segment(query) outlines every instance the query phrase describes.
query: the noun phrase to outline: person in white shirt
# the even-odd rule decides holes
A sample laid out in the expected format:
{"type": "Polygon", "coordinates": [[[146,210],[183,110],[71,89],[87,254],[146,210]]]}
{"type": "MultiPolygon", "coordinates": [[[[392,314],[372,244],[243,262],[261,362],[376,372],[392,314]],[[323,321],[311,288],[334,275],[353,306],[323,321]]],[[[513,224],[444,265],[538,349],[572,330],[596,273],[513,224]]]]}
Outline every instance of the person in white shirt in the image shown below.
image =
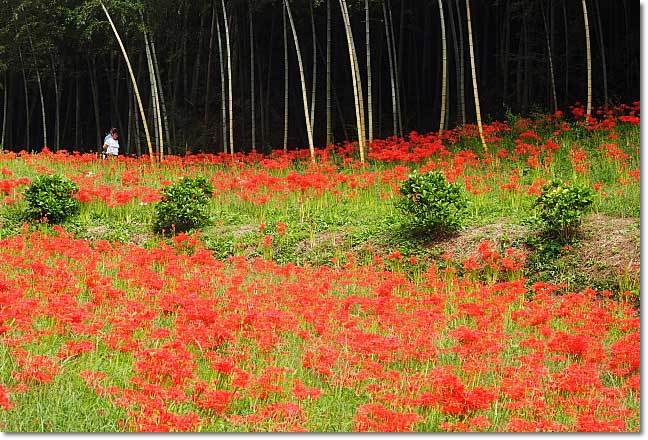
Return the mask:
{"type": "Polygon", "coordinates": [[[102,154],[104,158],[110,157],[114,157],[118,156],[119,152],[119,144],[118,140],[119,136],[116,128],[112,128],[109,133],[104,140],[103,150],[103,154],[102,154]]]}

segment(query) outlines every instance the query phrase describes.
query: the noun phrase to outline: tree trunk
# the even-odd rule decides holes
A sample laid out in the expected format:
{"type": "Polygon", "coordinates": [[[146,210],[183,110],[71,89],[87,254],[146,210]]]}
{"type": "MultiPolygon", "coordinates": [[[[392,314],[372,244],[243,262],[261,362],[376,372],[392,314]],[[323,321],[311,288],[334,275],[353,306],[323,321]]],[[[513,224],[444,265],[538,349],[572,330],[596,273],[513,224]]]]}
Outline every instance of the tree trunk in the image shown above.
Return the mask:
{"type": "Polygon", "coordinates": [[[8,101],[8,76],[6,71],[4,72],[3,91],[3,115],[2,134],[0,140],[0,151],[2,151],[5,145],[7,121],[8,101]]]}
{"type": "Polygon", "coordinates": [[[523,58],[524,62],[524,78],[522,82],[523,90],[523,109],[526,111],[529,105],[529,64],[530,57],[529,52],[529,46],[528,25],[526,12],[523,16],[524,47],[524,54],[523,58]]]}
{"type": "Polygon", "coordinates": [[[36,70],[36,74],[41,106],[41,112],[43,128],[43,148],[48,148],[47,133],[46,110],[42,85],[40,73],[37,67],[36,70]]]}
{"type": "Polygon", "coordinates": [[[606,58],[604,41],[603,34],[603,28],[601,24],[601,18],[600,13],[599,4],[598,0],[593,0],[594,4],[597,21],[598,34],[599,38],[599,44],[601,52],[601,56],[603,79],[604,99],[604,103],[607,108],[608,102],[608,88],[607,73],[606,58]]]}
{"type": "Polygon", "coordinates": [[[586,112],[587,116],[591,116],[592,106],[592,69],[590,34],[589,22],[588,17],[587,9],[586,0],[582,0],[582,4],[584,20],[585,27],[586,45],[587,67],[587,107],[586,112]]]}
{"type": "Polygon", "coordinates": [[[440,16],[441,30],[442,54],[442,81],[441,104],[441,111],[439,127],[439,131],[442,132],[445,127],[446,100],[447,96],[447,46],[444,15],[442,1],[443,0],[438,0],[438,4],[440,16]]]}
{"type": "MultiPolygon", "coordinates": [[[[265,101],[263,107],[264,111],[263,118],[264,127],[263,129],[264,145],[268,145],[268,140],[267,140],[269,133],[268,127],[270,126],[270,117],[271,113],[270,97],[272,88],[271,85],[273,60],[275,59],[272,43],[274,42],[275,20],[275,16],[273,13],[271,26],[270,37],[271,46],[268,52],[268,57],[265,96],[265,101]]],[[[271,134],[270,137],[272,139],[271,134]]]]}
{"type": "Polygon", "coordinates": [[[314,164],[315,160],[315,154],[312,129],[310,119],[306,84],[300,48],[297,35],[288,0],[284,0],[285,5],[293,36],[299,67],[303,102],[304,110],[304,114],[309,145],[311,160],[314,164]]]}
{"type": "Polygon", "coordinates": [[[128,110],[127,129],[127,138],[126,142],[125,151],[126,155],[130,155],[130,150],[131,144],[133,137],[132,133],[133,125],[133,101],[131,98],[131,91],[132,87],[128,81],[127,83],[128,110]]]}
{"type": "Polygon", "coordinates": [[[77,72],[75,88],[75,97],[76,95],[75,102],[75,145],[78,149],[81,143],[80,130],[80,80],[77,72]]]}
{"type": "Polygon", "coordinates": [[[508,102],[509,59],[510,47],[510,8],[511,10],[510,0],[507,0],[506,7],[506,11],[504,23],[505,29],[504,43],[502,53],[503,84],[502,91],[502,102],[505,107],[508,102]]]}
{"type": "Polygon", "coordinates": [[[558,108],[556,91],[554,73],[551,42],[550,43],[549,30],[547,24],[546,17],[544,9],[543,2],[540,2],[541,8],[542,17],[544,26],[546,43],[547,47],[548,58],[550,73],[550,82],[553,104],[553,109],[554,113],[557,112],[558,108]]]}
{"type": "Polygon", "coordinates": [[[233,155],[234,153],[233,118],[233,110],[232,87],[232,73],[231,52],[228,20],[224,0],[221,1],[223,12],[226,47],[227,61],[228,83],[228,95],[229,117],[229,142],[230,154],[233,155]]]}
{"type": "Polygon", "coordinates": [[[565,90],[563,98],[568,101],[569,99],[569,37],[569,29],[567,19],[566,2],[564,1],[560,3],[562,3],[563,15],[563,20],[565,40],[565,53],[564,57],[565,63],[565,90]]]}
{"type": "Polygon", "coordinates": [[[326,64],[326,133],[326,142],[327,146],[333,144],[334,140],[332,124],[331,99],[331,39],[331,0],[326,0],[327,16],[326,64]]]}
{"type": "Polygon", "coordinates": [[[254,32],[252,16],[252,1],[248,0],[249,35],[250,41],[250,83],[251,105],[251,122],[252,152],[256,152],[256,136],[255,91],[255,76],[254,71],[255,67],[254,56],[254,32]]]}
{"type": "Polygon", "coordinates": [[[118,42],[127,65],[137,100],[144,128],[151,162],[155,160],[153,152],[153,148],[144,110],[140,95],[139,89],[137,85],[131,64],[124,46],[116,28],[108,11],[101,1],[101,5],[104,12],[108,19],[112,29],[118,42]]]}
{"type": "Polygon", "coordinates": [[[228,153],[228,144],[227,121],[227,113],[226,102],[227,98],[225,84],[224,52],[223,51],[220,26],[220,18],[217,17],[216,21],[218,49],[219,56],[221,96],[222,129],[223,149],[224,153],[228,153]]]}
{"type": "MultiPolygon", "coordinates": [[[[136,151],[137,157],[141,157],[142,153],[141,150],[139,124],[140,115],[136,110],[134,113],[135,119],[134,117],[135,133],[135,141],[136,151]]],[[[134,106],[137,105],[137,97],[134,92],[132,98],[134,102],[134,106]]]]}
{"type": "MultiPolygon", "coordinates": [[[[404,83],[403,76],[407,73],[403,73],[403,51],[405,39],[405,0],[400,0],[400,17],[398,43],[398,53],[397,51],[395,42],[396,40],[395,34],[392,27],[392,37],[394,40],[394,58],[396,62],[397,94],[398,114],[400,135],[402,138],[404,134],[403,119],[402,114],[404,113],[403,109],[403,105],[407,106],[407,102],[403,98],[403,93],[402,91],[404,83]]],[[[388,9],[391,15],[391,8],[388,9]]]]}
{"type": "Polygon", "coordinates": [[[55,144],[54,146],[55,150],[58,150],[60,146],[60,103],[61,93],[59,87],[58,80],[58,76],[55,65],[54,59],[53,55],[51,59],[52,63],[52,70],[54,83],[55,93],[55,144]]]}
{"type": "Polygon", "coordinates": [[[455,124],[460,117],[461,111],[461,104],[459,98],[459,81],[460,75],[459,54],[459,50],[458,39],[455,22],[454,13],[454,9],[451,2],[448,2],[448,15],[453,43],[454,53],[454,60],[456,79],[456,91],[457,95],[456,104],[455,124]]]}
{"type": "MultiPolygon", "coordinates": [[[[43,148],[48,148],[47,133],[46,110],[43,91],[41,78],[39,68],[35,67],[38,88],[41,106],[41,110],[43,131],[43,148]]],[[[33,55],[35,53],[30,32],[28,26],[28,36],[33,55]]]]}
{"type": "Polygon", "coordinates": [[[482,124],[478,90],[476,72],[474,52],[470,8],[470,0],[466,0],[467,30],[468,28],[469,46],[470,58],[471,64],[472,80],[474,96],[476,112],[477,123],[481,141],[484,151],[486,148],[486,144],[483,132],[483,128],[482,124]]]}
{"type": "Polygon", "coordinates": [[[214,29],[216,13],[216,7],[214,1],[212,0],[212,16],[210,30],[209,48],[207,66],[207,71],[206,86],[205,97],[204,120],[204,124],[206,128],[208,123],[209,109],[210,88],[211,82],[211,75],[212,57],[213,45],[214,29]]]}
{"type": "Polygon", "coordinates": [[[365,0],[365,20],[366,42],[367,87],[367,101],[368,123],[368,141],[370,145],[373,141],[374,134],[373,129],[373,108],[372,85],[371,53],[370,34],[370,23],[369,0],[365,0]]]}
{"type": "Polygon", "coordinates": [[[96,151],[100,151],[102,145],[102,132],[100,118],[100,110],[98,94],[98,89],[96,76],[95,63],[95,59],[92,60],[88,57],[86,58],[89,70],[89,74],[91,89],[94,111],[95,122],[96,128],[96,151]]]}
{"type": "Polygon", "coordinates": [[[459,32],[459,40],[460,42],[459,47],[460,67],[459,90],[459,96],[461,107],[461,117],[462,125],[466,124],[465,79],[464,46],[464,41],[463,22],[461,18],[460,0],[456,0],[457,16],[457,21],[459,32]]]}
{"type": "MultiPolygon", "coordinates": [[[[153,118],[154,135],[156,151],[159,159],[161,160],[163,156],[161,145],[161,141],[162,133],[159,114],[159,105],[157,87],[157,83],[153,63],[149,40],[147,31],[145,29],[143,33],[144,37],[145,47],[151,92],[151,103],[153,118]]],[[[143,15],[141,15],[142,21],[142,25],[144,25],[143,15]]]]}
{"type": "Polygon", "coordinates": [[[393,20],[391,6],[389,0],[387,0],[387,9],[389,17],[389,22],[391,42],[391,48],[394,67],[394,76],[396,99],[396,111],[398,124],[397,135],[403,137],[403,130],[401,110],[401,97],[400,82],[399,55],[396,50],[395,36],[394,33],[393,20]]]}
{"type": "Polygon", "coordinates": [[[18,52],[19,50],[19,57],[21,65],[21,70],[23,79],[24,89],[25,102],[26,122],[26,141],[25,150],[31,150],[30,137],[30,119],[29,105],[28,86],[21,49],[19,45],[18,52]]]}
{"type": "Polygon", "coordinates": [[[289,83],[288,52],[287,33],[287,29],[286,8],[284,5],[283,12],[283,33],[284,55],[284,119],[283,142],[283,149],[286,153],[288,149],[288,114],[289,110],[288,105],[288,89],[289,83]]]}
{"type": "Polygon", "coordinates": [[[312,35],[313,53],[312,83],[310,109],[311,129],[314,133],[315,113],[316,92],[317,76],[317,47],[316,32],[312,2],[309,2],[312,35]]]}
{"type": "Polygon", "coordinates": [[[354,41],[347,9],[346,0],[340,0],[340,4],[345,28],[352,76],[352,82],[354,93],[356,112],[357,129],[361,164],[365,162],[365,150],[366,146],[365,141],[364,111],[363,104],[363,90],[355,48],[354,41]]]}
{"type": "Polygon", "coordinates": [[[169,125],[164,92],[162,84],[161,77],[156,51],[155,43],[152,37],[150,41],[152,54],[154,71],[156,79],[156,85],[158,96],[158,112],[162,126],[160,129],[160,134],[161,142],[160,147],[163,151],[165,143],[165,137],[168,142],[167,153],[172,153],[171,148],[171,142],[169,125]],[[163,134],[164,131],[165,136],[163,134]]]}
{"type": "Polygon", "coordinates": [[[198,97],[198,87],[202,53],[203,43],[204,14],[200,13],[201,18],[199,30],[198,46],[196,54],[196,59],[194,67],[194,71],[192,76],[191,95],[191,104],[196,107],[198,107],[197,103],[198,97]]]}
{"type": "Polygon", "coordinates": [[[385,27],[385,33],[387,41],[388,58],[389,66],[391,87],[392,107],[393,133],[394,136],[398,136],[398,126],[397,115],[398,115],[396,99],[395,74],[393,55],[391,48],[391,41],[389,21],[385,0],[383,3],[383,11],[385,27]]]}

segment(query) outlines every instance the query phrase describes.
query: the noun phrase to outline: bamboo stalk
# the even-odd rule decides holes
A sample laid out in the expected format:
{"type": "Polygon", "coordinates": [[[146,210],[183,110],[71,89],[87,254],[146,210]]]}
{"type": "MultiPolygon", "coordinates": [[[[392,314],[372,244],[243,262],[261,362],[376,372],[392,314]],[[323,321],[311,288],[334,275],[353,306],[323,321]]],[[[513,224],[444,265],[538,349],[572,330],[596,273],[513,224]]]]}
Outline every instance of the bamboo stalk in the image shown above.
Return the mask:
{"type": "Polygon", "coordinates": [[[444,131],[445,125],[446,99],[447,99],[447,45],[445,24],[442,0],[438,0],[438,4],[440,16],[442,47],[442,82],[441,105],[441,111],[439,127],[440,132],[444,131]]]}
{"type": "Polygon", "coordinates": [[[372,85],[371,53],[370,36],[370,23],[369,0],[365,0],[365,21],[366,43],[366,55],[367,77],[367,102],[368,124],[368,139],[370,145],[373,140],[373,108],[372,85]]]}
{"type": "Polygon", "coordinates": [[[217,18],[216,22],[218,47],[219,57],[221,96],[222,129],[223,149],[224,153],[228,152],[227,143],[227,114],[226,101],[225,74],[222,43],[220,25],[220,18],[217,18]]]}
{"type": "Polygon", "coordinates": [[[477,123],[480,137],[483,148],[486,149],[486,144],[483,132],[478,89],[473,45],[473,41],[470,8],[470,0],[466,0],[466,8],[469,42],[469,48],[471,65],[472,79],[476,112],[477,123]]]}
{"type": "Polygon", "coordinates": [[[361,164],[364,163],[365,157],[364,120],[363,122],[364,111],[361,105],[362,94],[363,94],[360,78],[356,54],[347,9],[345,0],[340,0],[340,5],[344,22],[350,60],[351,69],[356,111],[356,116],[358,139],[361,164]]]}
{"type": "Polygon", "coordinates": [[[293,36],[298,61],[301,83],[302,93],[304,112],[311,159],[314,164],[315,161],[315,155],[312,130],[309,112],[307,91],[303,66],[302,58],[295,26],[293,20],[288,0],[284,0],[285,5],[293,36]]]}
{"type": "Polygon", "coordinates": [[[288,87],[289,83],[288,54],[286,9],[284,6],[283,11],[283,26],[284,60],[284,119],[283,142],[283,149],[286,153],[288,149],[288,114],[289,110],[288,103],[288,87]]]}
{"type": "Polygon", "coordinates": [[[386,4],[383,0],[383,9],[385,28],[385,32],[387,41],[388,57],[390,76],[391,87],[392,109],[393,136],[398,136],[397,108],[396,99],[395,78],[394,69],[394,62],[391,47],[391,43],[389,22],[387,13],[386,4]]]}
{"type": "Polygon", "coordinates": [[[250,82],[251,104],[251,123],[252,151],[256,153],[256,131],[255,98],[255,74],[254,70],[255,66],[254,59],[254,32],[252,16],[252,2],[249,0],[248,3],[249,32],[250,46],[250,82]]]}
{"type": "Polygon", "coordinates": [[[587,116],[591,116],[592,104],[592,65],[591,52],[590,33],[586,0],[582,0],[583,13],[584,17],[585,28],[586,42],[587,64],[587,107],[586,112],[587,116]]]}
{"type": "Polygon", "coordinates": [[[139,90],[129,58],[118,32],[114,24],[110,15],[103,2],[99,2],[104,12],[107,17],[120,47],[128,68],[131,79],[136,96],[138,105],[144,128],[148,147],[150,160],[155,161],[151,139],[147,121],[139,90]]]}
{"type": "Polygon", "coordinates": [[[231,56],[230,41],[228,20],[224,0],[221,1],[223,12],[225,34],[228,74],[228,96],[229,118],[229,140],[230,154],[234,156],[233,118],[233,109],[232,86],[232,73],[231,56]]]}
{"type": "Polygon", "coordinates": [[[332,125],[331,88],[331,0],[327,0],[327,30],[326,53],[326,128],[327,132],[326,139],[326,144],[330,146],[334,141],[332,125]]]}

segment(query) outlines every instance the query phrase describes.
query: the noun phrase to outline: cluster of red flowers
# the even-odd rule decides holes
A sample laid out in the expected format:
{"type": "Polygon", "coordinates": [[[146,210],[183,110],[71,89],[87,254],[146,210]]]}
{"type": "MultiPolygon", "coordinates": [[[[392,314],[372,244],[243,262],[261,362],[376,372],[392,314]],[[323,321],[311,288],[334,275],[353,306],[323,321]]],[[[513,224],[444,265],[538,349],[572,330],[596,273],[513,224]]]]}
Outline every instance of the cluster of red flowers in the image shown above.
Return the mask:
{"type": "MultiPolygon", "coordinates": [[[[598,110],[587,120],[581,105],[575,105],[571,112],[576,122],[568,123],[561,112],[541,118],[520,118],[513,123],[495,122],[484,127],[488,150],[465,148],[474,144],[478,130],[472,124],[439,133],[421,134],[414,132],[403,138],[392,137],[384,140],[374,140],[369,147],[368,157],[374,161],[401,164],[387,168],[367,169],[357,161],[357,144],[332,145],[317,150],[318,160],[316,165],[309,164],[307,150],[277,151],[267,156],[259,154],[198,154],[181,157],[166,155],[163,167],[149,167],[147,158],[122,157],[98,168],[95,155],[46,150],[36,156],[25,152],[0,154],[0,162],[10,163],[17,158],[39,173],[50,173],[56,168],[64,170],[81,188],[77,196],[82,203],[100,202],[112,207],[135,203],[146,204],[161,200],[160,188],[169,184],[168,175],[182,176],[201,175],[209,178],[216,190],[216,197],[235,198],[258,205],[295,196],[301,199],[331,194],[337,197],[355,197],[361,189],[387,184],[393,191],[384,191],[381,197],[390,199],[415,163],[422,171],[441,170],[451,182],[460,181],[472,194],[485,194],[498,187],[507,191],[538,194],[544,181],[538,179],[532,185],[522,185],[518,167],[514,167],[508,183],[494,183],[488,169],[494,162],[509,161],[536,169],[550,166],[561,145],[561,135],[572,131],[580,125],[595,131],[603,138],[598,150],[622,169],[621,184],[628,180],[627,174],[638,179],[639,170],[629,170],[629,151],[619,146],[617,124],[636,124],[639,119],[639,103],[598,110]],[[302,171],[293,171],[296,162],[301,162],[302,171]]],[[[0,172],[6,178],[0,181],[0,203],[12,204],[21,198],[19,188],[31,182],[27,177],[16,178],[5,165],[0,172]]],[[[577,174],[587,174],[591,166],[587,150],[572,145],[570,149],[572,165],[577,174]]],[[[596,190],[600,190],[603,183],[599,182],[596,190]]]]}
{"type": "MultiPolygon", "coordinates": [[[[190,236],[179,236],[172,244],[146,249],[127,244],[78,240],[59,227],[56,235],[26,233],[0,241],[0,341],[7,349],[11,372],[0,386],[0,411],[19,411],[40,388],[51,386],[58,376],[78,374],[77,362],[95,367],[79,374],[92,391],[125,410],[124,429],[174,431],[211,430],[274,430],[351,429],[375,431],[440,430],[629,430],[638,427],[640,319],[633,306],[590,289],[558,296],[552,292],[561,287],[543,283],[528,292],[524,279],[482,281],[431,267],[416,282],[386,262],[363,266],[351,261],[338,267],[303,267],[237,257],[221,262],[190,236]],[[33,347],[42,341],[59,341],[52,355],[34,354],[33,347]],[[321,420],[335,402],[344,407],[335,419],[321,420]],[[96,361],[114,352],[129,354],[106,363],[96,361]],[[103,368],[114,361],[124,363],[122,368],[103,368]],[[132,376],[118,376],[122,370],[132,371],[132,376]]],[[[500,255],[487,241],[478,248],[479,263],[516,272],[518,255],[500,255]]]]}

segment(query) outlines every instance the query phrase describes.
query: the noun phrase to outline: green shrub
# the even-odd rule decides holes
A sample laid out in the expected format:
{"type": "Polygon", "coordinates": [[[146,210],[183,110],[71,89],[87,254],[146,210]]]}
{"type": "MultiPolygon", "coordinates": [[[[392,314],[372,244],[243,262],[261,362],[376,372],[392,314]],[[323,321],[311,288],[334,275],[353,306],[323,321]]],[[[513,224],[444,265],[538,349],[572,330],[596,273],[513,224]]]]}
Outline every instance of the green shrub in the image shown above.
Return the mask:
{"type": "Polygon", "coordinates": [[[31,220],[44,220],[51,223],[62,223],[68,218],[78,213],[80,208],[80,203],[74,196],[79,189],[77,185],[66,177],[58,175],[44,175],[36,178],[34,182],[25,190],[25,198],[27,205],[25,213],[27,218],[31,220]]]}
{"type": "Polygon", "coordinates": [[[557,179],[552,181],[544,186],[541,194],[535,202],[534,205],[538,212],[538,216],[542,223],[545,230],[551,233],[556,234],[563,238],[568,238],[574,233],[580,224],[583,215],[590,209],[593,202],[593,191],[589,188],[584,186],[576,185],[569,186],[557,179]]]}
{"type": "Polygon", "coordinates": [[[213,192],[213,189],[208,179],[202,178],[185,178],[163,190],[163,198],[156,206],[156,213],[154,227],[156,232],[178,233],[200,228],[206,225],[209,220],[209,209],[208,204],[213,192]]]}
{"type": "Polygon", "coordinates": [[[464,190],[457,184],[449,183],[443,174],[439,172],[430,172],[423,174],[413,173],[401,186],[400,190],[402,197],[397,206],[402,211],[410,216],[416,225],[430,231],[441,232],[447,232],[460,227],[465,215],[468,203],[464,190]]]}

